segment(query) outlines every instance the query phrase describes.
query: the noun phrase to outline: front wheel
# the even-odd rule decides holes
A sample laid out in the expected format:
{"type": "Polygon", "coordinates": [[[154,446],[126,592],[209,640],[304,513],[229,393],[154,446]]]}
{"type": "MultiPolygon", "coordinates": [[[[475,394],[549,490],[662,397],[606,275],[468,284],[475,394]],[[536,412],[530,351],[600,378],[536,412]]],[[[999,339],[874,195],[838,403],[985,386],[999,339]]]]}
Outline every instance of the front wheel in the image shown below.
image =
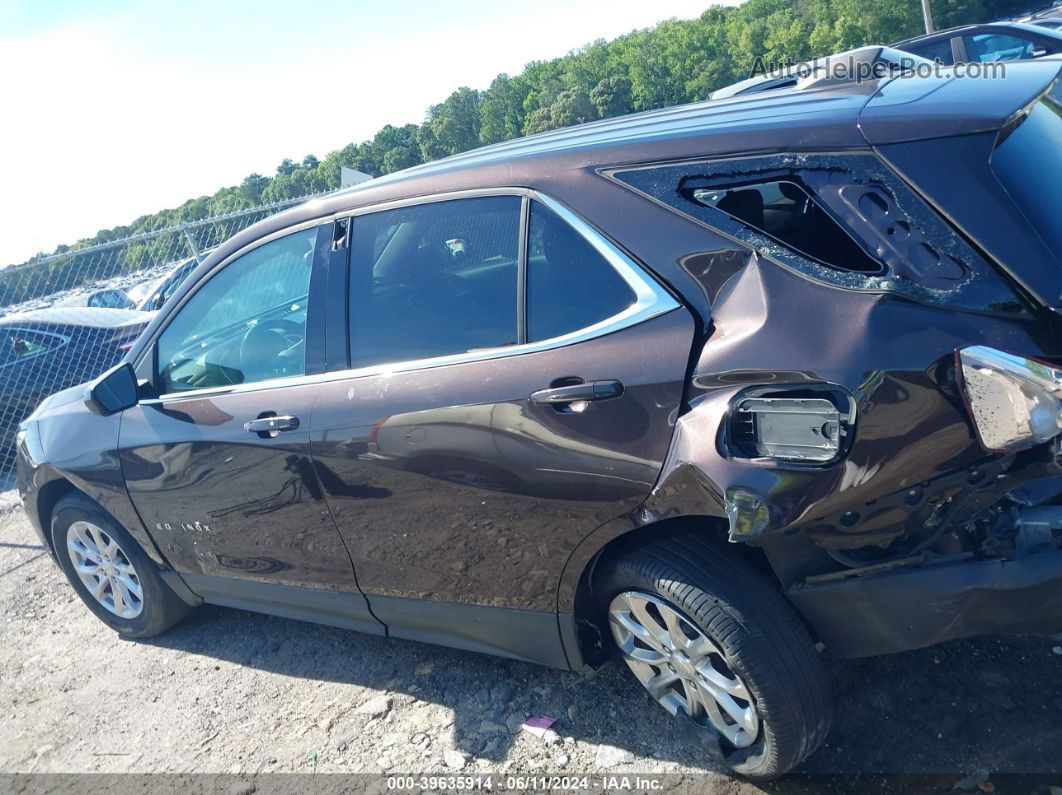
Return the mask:
{"type": "Polygon", "coordinates": [[[79,597],[98,618],[121,635],[132,638],[152,637],[160,634],[182,619],[190,609],[161,579],[155,566],[128,532],[95,503],[83,495],[71,494],[58,501],[52,516],[51,535],[58,562],[79,597]]]}
{"type": "Polygon", "coordinates": [[[831,723],[830,687],[824,665],[808,633],[792,606],[760,573],[722,546],[694,534],[660,540],[603,563],[594,585],[602,621],[607,623],[620,656],[649,693],[670,714],[690,719],[708,742],[717,743],[726,763],[741,776],[760,779],[773,778],[791,770],[822,744],[831,723]]]}

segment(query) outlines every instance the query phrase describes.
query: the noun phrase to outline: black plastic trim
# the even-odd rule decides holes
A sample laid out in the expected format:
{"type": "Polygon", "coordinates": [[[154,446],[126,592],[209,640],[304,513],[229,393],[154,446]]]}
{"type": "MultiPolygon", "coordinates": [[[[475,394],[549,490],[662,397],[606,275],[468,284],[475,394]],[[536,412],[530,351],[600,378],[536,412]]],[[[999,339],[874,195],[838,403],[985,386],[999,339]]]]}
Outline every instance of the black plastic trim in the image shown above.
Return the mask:
{"type": "Polygon", "coordinates": [[[357,592],[327,590],[183,572],[180,576],[192,592],[209,604],[248,610],[287,618],[339,627],[376,635],[385,635],[385,627],[370,614],[365,597],[357,592]]]}
{"type": "Polygon", "coordinates": [[[390,636],[513,658],[566,670],[570,668],[561,638],[556,613],[402,597],[369,595],[372,611],[386,625],[390,636]]]}
{"type": "Polygon", "coordinates": [[[193,607],[201,605],[204,601],[201,597],[191,591],[180,575],[173,571],[168,570],[158,571],[160,577],[166,584],[179,598],[187,604],[193,607]]]}
{"type": "Polygon", "coordinates": [[[843,658],[874,656],[934,645],[949,640],[992,633],[1056,633],[1062,631],[1062,550],[1017,558],[948,563],[862,576],[808,586],[793,586],[786,593],[833,656],[843,658]]]}
{"type": "Polygon", "coordinates": [[[334,223],[324,223],[318,226],[309,284],[307,303],[307,317],[304,374],[311,375],[327,371],[326,339],[328,339],[327,318],[328,298],[330,289],[329,268],[334,230],[334,223]]]}

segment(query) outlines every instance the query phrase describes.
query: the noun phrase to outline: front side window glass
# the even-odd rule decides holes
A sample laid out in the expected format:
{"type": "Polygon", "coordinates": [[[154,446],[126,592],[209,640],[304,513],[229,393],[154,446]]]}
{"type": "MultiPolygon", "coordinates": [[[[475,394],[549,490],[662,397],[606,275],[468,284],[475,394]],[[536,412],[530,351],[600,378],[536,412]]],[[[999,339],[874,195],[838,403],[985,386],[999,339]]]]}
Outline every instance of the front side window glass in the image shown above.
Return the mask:
{"type": "Polygon", "coordinates": [[[551,339],[588,327],[624,311],[636,301],[636,295],[617,272],[585,238],[550,210],[537,202],[532,202],[529,229],[527,277],[527,329],[529,342],[551,339]]]}
{"type": "Polygon", "coordinates": [[[159,387],[163,393],[248,383],[305,373],[306,305],[317,229],[311,228],[265,243],[225,266],[189,299],[160,336],[158,344],[159,387]]]}
{"type": "Polygon", "coordinates": [[[356,368],[464,353],[473,350],[511,345],[517,342],[517,287],[521,199],[517,196],[498,196],[434,202],[356,216],[352,222],[349,313],[352,367],[356,368]]]}

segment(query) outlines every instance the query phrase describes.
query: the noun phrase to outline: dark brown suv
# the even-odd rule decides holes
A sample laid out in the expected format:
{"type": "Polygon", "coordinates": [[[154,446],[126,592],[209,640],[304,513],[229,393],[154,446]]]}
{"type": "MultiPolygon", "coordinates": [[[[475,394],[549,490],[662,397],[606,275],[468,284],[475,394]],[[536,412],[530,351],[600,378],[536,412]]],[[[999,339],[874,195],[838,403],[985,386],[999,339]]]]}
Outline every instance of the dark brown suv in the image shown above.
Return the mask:
{"type": "Polygon", "coordinates": [[[23,424],[19,438],[20,489],[30,518],[89,609],[124,636],[147,637],[163,631],[202,601],[590,671],[616,651],[664,709],[693,720],[739,774],[767,778],[791,769],[819,746],[831,725],[830,691],[822,658],[884,654],[978,633],[1062,630],[1062,479],[1059,468],[1062,280],[1062,99],[1058,61],[1013,64],[999,79],[897,78],[769,92],[647,113],[503,143],[380,179],[272,217],[223,244],[177,289],[120,366],[90,384],[52,396],[23,424]]]}

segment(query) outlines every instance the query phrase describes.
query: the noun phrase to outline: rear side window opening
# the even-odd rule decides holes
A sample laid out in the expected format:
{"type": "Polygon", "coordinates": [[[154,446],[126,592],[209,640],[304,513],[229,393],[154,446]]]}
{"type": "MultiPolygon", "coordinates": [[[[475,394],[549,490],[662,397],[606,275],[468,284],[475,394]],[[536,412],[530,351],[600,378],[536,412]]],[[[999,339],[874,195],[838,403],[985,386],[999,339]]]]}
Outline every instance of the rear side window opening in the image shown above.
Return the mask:
{"type": "Polygon", "coordinates": [[[848,152],[828,154],[784,154],[615,169],[602,174],[752,249],[756,253],[816,281],[858,291],[895,293],[925,303],[999,314],[1026,315],[1027,308],[1008,283],[955,229],[919,198],[911,188],[872,153],[848,152]]]}
{"type": "Polygon", "coordinates": [[[689,193],[693,201],[719,210],[755,229],[762,231],[781,243],[806,256],[828,266],[865,273],[879,273],[884,269],[882,264],[874,259],[819,205],[808,191],[792,180],[780,180],[724,189],[687,187],[679,189],[689,193]]]}

